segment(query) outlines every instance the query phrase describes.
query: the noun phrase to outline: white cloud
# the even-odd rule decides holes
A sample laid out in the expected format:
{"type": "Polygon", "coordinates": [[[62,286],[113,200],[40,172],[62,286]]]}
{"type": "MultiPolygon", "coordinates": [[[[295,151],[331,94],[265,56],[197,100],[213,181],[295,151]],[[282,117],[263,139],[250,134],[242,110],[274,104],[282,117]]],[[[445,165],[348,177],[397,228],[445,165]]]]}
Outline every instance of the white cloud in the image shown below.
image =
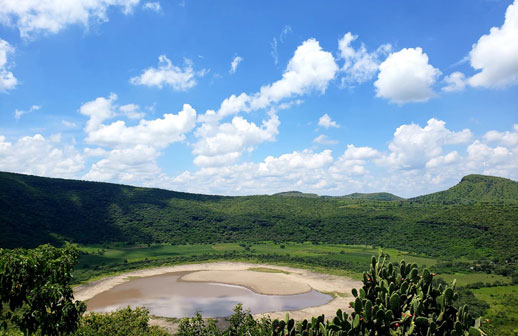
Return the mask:
{"type": "Polygon", "coordinates": [[[98,150],[88,152],[89,156],[103,156],[105,157],[93,164],[87,174],[83,176],[84,179],[98,181],[117,181],[121,183],[126,183],[147,186],[159,186],[162,181],[167,179],[165,175],[157,165],[156,160],[160,154],[155,147],[144,145],[135,145],[134,147],[115,149],[105,152],[98,150]]]}
{"type": "Polygon", "coordinates": [[[488,131],[484,136],[484,140],[491,143],[496,143],[507,146],[511,147],[518,146],[518,124],[513,124],[513,131],[500,132],[495,130],[488,131]]]}
{"type": "Polygon", "coordinates": [[[235,56],[232,61],[231,64],[231,66],[229,72],[231,74],[235,73],[238,66],[243,60],[243,58],[239,56],[235,56]]]}
{"type": "Polygon", "coordinates": [[[363,43],[362,43],[358,49],[354,49],[351,45],[352,42],[356,40],[358,36],[348,32],[338,41],[340,54],[340,58],[344,60],[344,64],[341,70],[346,74],[342,79],[342,84],[347,85],[361,84],[362,83],[372,79],[374,77],[378,70],[380,62],[379,58],[389,53],[392,48],[390,44],[382,44],[376,51],[369,53],[363,43]]]}
{"type": "Polygon", "coordinates": [[[196,77],[202,77],[206,72],[206,70],[202,70],[197,72],[194,71],[192,61],[188,59],[185,59],[185,65],[183,69],[177,66],[173,65],[166,55],[159,55],[159,63],[157,68],[153,68],[151,67],[143,71],[140,76],[132,77],[129,82],[134,85],[144,85],[150,87],[154,87],[163,88],[164,85],[169,86],[176,91],[185,91],[195,86],[196,84],[196,77]]]}
{"type": "Polygon", "coordinates": [[[322,50],[318,42],[314,39],[310,39],[305,41],[297,48],[286,69],[283,74],[281,79],[271,84],[262,86],[259,92],[251,94],[241,93],[239,96],[233,95],[223,101],[218,111],[208,110],[205,115],[201,116],[199,122],[214,122],[227,116],[241,112],[248,112],[267,108],[274,104],[286,99],[310,93],[314,91],[324,93],[330,81],[333,79],[338,68],[331,53],[322,50]]]}
{"type": "Polygon", "coordinates": [[[63,126],[64,126],[68,128],[76,128],[77,126],[77,124],[76,123],[65,120],[62,120],[61,122],[63,126]]]}
{"type": "Polygon", "coordinates": [[[111,93],[109,98],[99,97],[92,101],[88,102],[84,104],[80,107],[80,113],[89,117],[85,129],[88,133],[97,130],[101,125],[104,120],[109,119],[115,116],[115,109],[114,102],[118,99],[117,94],[111,93]]]}
{"type": "Polygon", "coordinates": [[[346,151],[344,152],[343,157],[346,160],[365,160],[375,158],[379,156],[380,154],[378,151],[370,147],[365,146],[363,147],[357,147],[351,144],[349,144],[346,151]]]}
{"type": "Polygon", "coordinates": [[[102,157],[93,164],[83,178],[90,180],[113,181],[148,186],[165,186],[171,181],[158,166],[156,160],[162,154],[162,150],[172,143],[185,140],[185,134],[191,132],[195,125],[196,119],[196,112],[189,104],[184,104],[183,109],[176,114],[164,114],[162,118],[151,120],[140,119],[137,125],[131,126],[122,120],[116,120],[110,123],[104,122],[122,114],[130,118],[135,118],[142,115],[139,111],[139,106],[135,104],[116,105],[117,96],[112,93],[108,98],[100,97],[81,106],[80,112],[89,117],[85,129],[87,136],[84,142],[95,145],[101,146],[105,148],[85,148],[84,157],[102,157]]]}
{"type": "Polygon", "coordinates": [[[279,120],[274,111],[287,108],[293,104],[299,104],[300,100],[291,101],[287,102],[283,100],[315,91],[322,93],[326,90],[329,82],[333,79],[338,68],[331,53],[322,50],[318,42],[310,38],[298,47],[283,74],[281,79],[271,84],[262,86],[259,92],[250,95],[243,93],[238,96],[232,95],[223,101],[218,111],[209,110],[197,120],[203,124],[194,132],[199,140],[194,146],[195,162],[199,166],[219,165],[223,162],[235,162],[245,150],[252,151],[256,145],[266,141],[274,141],[278,132],[279,120]],[[231,123],[219,123],[223,118],[243,112],[248,112],[267,108],[271,108],[268,112],[269,118],[262,121],[262,125],[258,126],[254,123],[248,121],[241,117],[234,117],[231,123]]]}
{"type": "Polygon", "coordinates": [[[277,65],[279,60],[278,59],[278,46],[279,42],[283,44],[286,37],[292,30],[291,26],[287,25],[286,25],[281,32],[278,39],[274,37],[271,43],[271,54],[274,59],[274,64],[277,65]]]}
{"type": "Polygon", "coordinates": [[[455,72],[445,77],[443,81],[446,83],[446,86],[442,87],[442,90],[446,92],[450,92],[461,91],[465,88],[466,84],[466,79],[464,74],[460,72],[455,72]]]}
{"type": "Polygon", "coordinates": [[[272,84],[261,87],[260,91],[253,96],[250,103],[252,109],[256,109],[265,108],[271,104],[292,96],[305,94],[314,91],[324,93],[330,81],[334,78],[338,68],[331,53],[322,50],[317,40],[313,39],[308,39],[301,44],[296,50],[280,80],[272,84]]]}
{"type": "Polygon", "coordinates": [[[84,161],[81,155],[76,149],[71,146],[61,145],[56,142],[57,138],[51,139],[47,139],[39,134],[32,136],[28,136],[20,138],[15,142],[8,142],[4,136],[0,136],[0,171],[6,171],[53,177],[76,177],[84,168],[84,161]]]}
{"type": "Polygon", "coordinates": [[[29,110],[20,110],[16,109],[14,115],[15,119],[20,119],[22,115],[35,111],[40,109],[40,106],[36,105],[32,105],[29,110]]]}
{"type": "Polygon", "coordinates": [[[114,103],[117,98],[116,94],[111,94],[109,98],[100,97],[90,102],[83,104],[80,109],[81,113],[90,117],[85,128],[87,135],[86,142],[103,146],[120,148],[140,145],[144,145],[162,149],[171,143],[181,141],[185,138],[184,134],[189,132],[194,128],[196,119],[196,112],[189,104],[184,104],[183,110],[176,114],[164,114],[163,118],[159,118],[154,120],[140,120],[136,126],[127,126],[125,122],[121,120],[115,121],[107,125],[103,124],[104,120],[112,118],[115,114],[116,107],[114,103]]]}
{"type": "Polygon", "coordinates": [[[144,9],[150,10],[158,13],[161,12],[161,6],[159,2],[146,2],[143,6],[144,9]]]}
{"type": "Polygon", "coordinates": [[[300,190],[315,189],[322,190],[326,187],[325,170],[333,161],[330,149],[317,153],[307,149],[302,151],[296,151],[276,157],[268,156],[262,162],[256,163],[249,162],[237,165],[229,165],[221,167],[212,167],[202,168],[194,173],[186,171],[173,179],[172,185],[183,190],[210,193],[228,193],[230,189],[235,194],[246,194],[269,193],[296,189],[300,190]]]}
{"type": "Polygon", "coordinates": [[[15,88],[18,83],[17,79],[12,72],[8,71],[10,67],[8,60],[9,56],[14,52],[14,48],[6,41],[0,38],[0,92],[7,92],[7,91],[15,88]]]}
{"type": "Polygon", "coordinates": [[[39,33],[56,33],[63,29],[67,26],[73,24],[81,24],[86,27],[93,21],[101,23],[109,21],[108,14],[110,7],[121,7],[124,14],[130,14],[135,6],[139,3],[139,0],[62,0],[58,1],[44,0],[3,0],[0,6],[0,23],[10,26],[16,26],[23,38],[29,38],[33,37],[39,33]]]}
{"type": "Polygon", "coordinates": [[[397,52],[391,53],[383,63],[381,63],[377,81],[374,84],[378,93],[375,96],[388,99],[393,102],[400,104],[411,102],[424,102],[437,95],[432,88],[441,72],[428,63],[428,56],[422,52],[422,48],[405,48],[397,52]]]}
{"type": "Polygon", "coordinates": [[[254,146],[266,141],[274,141],[275,137],[278,133],[279,119],[275,114],[271,113],[269,119],[263,121],[261,126],[257,126],[254,122],[249,122],[238,115],[233,118],[231,123],[215,124],[205,123],[197,129],[195,133],[199,140],[194,146],[193,153],[198,156],[194,159],[194,163],[200,166],[211,166],[231,163],[238,159],[245,150],[252,150],[254,146]]]}
{"type": "Polygon", "coordinates": [[[445,145],[454,145],[466,143],[472,138],[472,133],[468,128],[458,132],[448,130],[445,126],[446,122],[432,118],[427,123],[426,127],[421,127],[415,124],[403,125],[396,129],[393,139],[388,146],[391,153],[378,160],[379,164],[388,166],[394,169],[404,169],[408,170],[415,169],[420,169],[424,167],[428,161],[441,155],[445,145]]]}
{"type": "Polygon", "coordinates": [[[357,176],[366,175],[368,172],[365,166],[368,162],[370,160],[377,158],[381,155],[378,151],[370,147],[357,147],[349,143],[346,150],[334,163],[330,170],[334,179],[341,180],[348,176],[357,176]]]}
{"type": "Polygon", "coordinates": [[[453,151],[443,156],[437,156],[431,159],[427,162],[426,163],[426,168],[434,168],[443,167],[459,161],[460,157],[457,151],[453,151]]]}
{"type": "Polygon", "coordinates": [[[473,47],[469,55],[472,67],[481,71],[468,79],[469,84],[474,87],[503,88],[511,85],[518,84],[518,0],[515,0],[507,9],[504,23],[500,28],[496,27],[491,28],[488,35],[483,35],[473,47]]]}
{"type": "Polygon", "coordinates": [[[326,135],[322,134],[313,139],[313,142],[322,145],[334,145],[338,144],[338,141],[331,139],[329,139],[326,135]]]}
{"type": "Polygon", "coordinates": [[[134,104],[127,104],[119,107],[119,111],[121,112],[129,118],[132,119],[140,119],[144,117],[146,113],[140,112],[140,108],[138,105],[134,104]]]}
{"type": "Polygon", "coordinates": [[[325,127],[323,128],[329,129],[330,127],[339,128],[340,126],[334,121],[331,118],[328,114],[325,114],[321,116],[318,122],[318,126],[325,127]]]}

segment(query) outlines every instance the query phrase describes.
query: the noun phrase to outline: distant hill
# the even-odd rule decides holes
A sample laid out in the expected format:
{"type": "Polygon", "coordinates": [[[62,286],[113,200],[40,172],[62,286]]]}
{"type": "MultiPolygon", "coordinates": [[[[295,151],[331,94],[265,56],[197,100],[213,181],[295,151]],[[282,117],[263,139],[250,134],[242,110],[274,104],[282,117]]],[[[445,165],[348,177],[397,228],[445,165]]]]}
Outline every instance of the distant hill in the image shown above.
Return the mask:
{"type": "Polygon", "coordinates": [[[400,197],[390,193],[384,192],[379,192],[375,193],[354,193],[347,195],[343,196],[343,198],[360,199],[376,200],[381,201],[391,201],[404,200],[404,199],[400,197]]]}
{"type": "Polygon", "coordinates": [[[136,243],[200,244],[223,242],[252,242],[263,241],[288,242],[305,242],[380,246],[433,255],[466,256],[475,259],[494,257],[507,260],[518,260],[518,207],[516,183],[510,180],[483,176],[467,176],[456,186],[444,192],[419,197],[412,200],[387,201],[398,197],[387,193],[353,194],[346,197],[330,197],[294,192],[266,195],[234,197],[204,195],[105,183],[49,178],[0,172],[0,248],[33,247],[45,243],[61,244],[66,241],[82,244],[99,244],[115,242],[136,243]]]}
{"type": "Polygon", "coordinates": [[[288,191],[286,192],[282,192],[271,195],[273,196],[292,197],[299,197],[312,198],[316,198],[320,197],[319,195],[312,193],[304,193],[297,191],[288,191]]]}
{"type": "Polygon", "coordinates": [[[410,201],[451,204],[457,203],[476,202],[491,202],[509,200],[518,200],[518,182],[508,179],[499,177],[480,175],[467,175],[456,185],[447,190],[417,197],[410,199],[410,201]]]}

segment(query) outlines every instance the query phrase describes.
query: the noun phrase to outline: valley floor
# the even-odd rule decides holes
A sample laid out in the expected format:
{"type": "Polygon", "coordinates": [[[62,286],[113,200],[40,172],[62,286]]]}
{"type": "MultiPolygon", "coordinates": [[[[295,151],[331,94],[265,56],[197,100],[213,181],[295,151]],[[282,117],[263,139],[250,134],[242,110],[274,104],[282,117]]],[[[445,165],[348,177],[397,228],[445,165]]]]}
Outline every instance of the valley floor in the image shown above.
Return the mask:
{"type": "MultiPolygon", "coordinates": [[[[347,307],[352,295],[350,294],[352,289],[361,287],[361,282],[346,277],[312,272],[306,270],[280,266],[248,263],[219,262],[211,263],[171,266],[142,270],[126,273],[96,281],[90,284],[79,286],[74,289],[75,298],[82,301],[86,301],[91,298],[131,279],[137,277],[145,277],[174,272],[192,272],[185,275],[181,280],[188,281],[202,281],[223,283],[244,286],[260,294],[275,295],[284,295],[304,293],[312,289],[333,295],[334,299],[325,305],[289,312],[290,316],[298,320],[306,319],[321,314],[328,316],[333,316],[339,308],[347,307]]],[[[256,318],[268,315],[273,319],[283,319],[287,311],[255,315],[256,318]]]]}

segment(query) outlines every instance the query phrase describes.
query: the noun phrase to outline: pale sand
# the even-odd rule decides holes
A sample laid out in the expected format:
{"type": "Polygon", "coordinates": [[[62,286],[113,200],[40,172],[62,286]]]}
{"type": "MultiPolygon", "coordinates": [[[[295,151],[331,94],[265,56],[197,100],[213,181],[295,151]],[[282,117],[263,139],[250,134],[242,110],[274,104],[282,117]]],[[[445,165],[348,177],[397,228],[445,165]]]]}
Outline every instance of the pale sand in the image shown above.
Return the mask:
{"type": "MultiPolygon", "coordinates": [[[[347,310],[348,304],[352,299],[351,288],[361,288],[361,282],[349,278],[325,274],[316,273],[301,269],[273,265],[227,262],[218,262],[216,263],[196,264],[172,266],[135,271],[104,279],[88,284],[74,288],[75,299],[84,301],[127,281],[134,277],[144,277],[174,272],[192,272],[181,278],[186,281],[206,281],[240,285],[261,294],[289,295],[307,292],[313,289],[326,293],[333,293],[337,296],[327,304],[289,312],[290,316],[296,320],[301,320],[322,314],[325,314],[327,318],[332,318],[338,309],[347,310]],[[269,268],[284,271],[290,274],[258,272],[247,270],[255,267],[269,268]]],[[[286,311],[261,314],[254,314],[255,319],[268,315],[273,319],[285,317],[286,311]]]]}
{"type": "Polygon", "coordinates": [[[246,270],[215,270],[213,271],[201,271],[189,273],[181,277],[181,280],[186,281],[213,282],[244,286],[259,294],[274,295],[288,295],[304,293],[311,291],[311,287],[307,283],[298,281],[290,274],[261,272],[246,270]]]}

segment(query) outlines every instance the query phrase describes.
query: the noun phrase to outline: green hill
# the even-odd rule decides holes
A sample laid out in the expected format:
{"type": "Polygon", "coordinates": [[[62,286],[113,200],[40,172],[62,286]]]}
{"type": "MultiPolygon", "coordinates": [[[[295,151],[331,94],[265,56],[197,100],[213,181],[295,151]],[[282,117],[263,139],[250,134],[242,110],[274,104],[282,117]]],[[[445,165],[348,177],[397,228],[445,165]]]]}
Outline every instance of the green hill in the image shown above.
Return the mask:
{"type": "Polygon", "coordinates": [[[312,198],[316,198],[320,197],[319,195],[311,193],[304,193],[297,191],[289,191],[285,192],[282,192],[274,194],[273,195],[273,196],[290,197],[301,197],[312,198]]]}
{"type": "MultiPolygon", "coordinates": [[[[47,178],[0,172],[0,247],[32,247],[48,242],[58,245],[66,241],[84,244],[117,242],[132,243],[168,243],[172,244],[261,241],[330,243],[383,246],[437,256],[467,256],[474,258],[518,259],[518,201],[514,198],[481,197],[484,202],[454,202],[450,204],[410,200],[382,201],[370,198],[249,196],[241,197],[228,197],[192,194],[149,188],[140,188],[114,184],[47,178]]],[[[460,185],[472,184],[473,177],[467,177],[460,185]]],[[[508,191],[501,192],[508,196],[508,191]]]]}
{"type": "Polygon", "coordinates": [[[421,196],[411,199],[412,201],[423,202],[453,204],[451,203],[482,202],[494,202],[508,200],[518,201],[518,183],[509,179],[499,177],[480,175],[466,175],[459,183],[448,190],[421,196]]]}
{"type": "Polygon", "coordinates": [[[376,193],[353,193],[342,197],[346,198],[361,199],[365,199],[383,201],[392,201],[403,200],[403,198],[397,196],[390,193],[384,192],[380,192],[376,193]]]}

